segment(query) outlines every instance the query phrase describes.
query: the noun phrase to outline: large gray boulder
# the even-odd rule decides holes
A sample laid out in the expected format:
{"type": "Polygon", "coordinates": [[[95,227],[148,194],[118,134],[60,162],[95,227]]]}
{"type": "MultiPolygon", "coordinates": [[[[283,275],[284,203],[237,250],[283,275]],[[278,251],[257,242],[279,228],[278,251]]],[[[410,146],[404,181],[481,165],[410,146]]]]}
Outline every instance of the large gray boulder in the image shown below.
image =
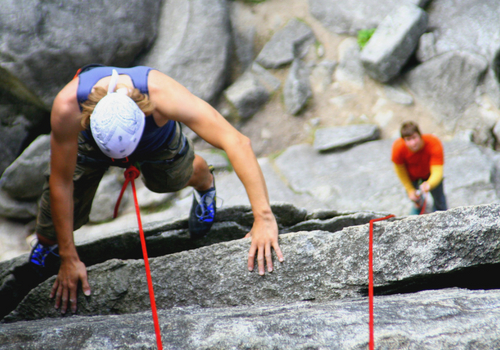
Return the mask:
{"type": "Polygon", "coordinates": [[[475,100],[476,92],[488,67],[488,62],[483,56],[467,51],[450,51],[433,58],[415,67],[404,76],[405,80],[409,87],[416,95],[427,103],[436,114],[437,121],[443,124],[449,131],[453,131],[466,110],[475,100]]]}
{"type": "MultiPolygon", "coordinates": [[[[361,296],[365,293],[368,276],[368,225],[356,225],[332,233],[325,231],[297,232],[280,235],[280,245],[286,260],[282,263],[275,261],[275,271],[263,277],[246,269],[250,239],[246,238],[150,259],[151,274],[155,287],[156,304],[159,309],[195,305],[206,307],[216,307],[278,303],[283,304],[306,300],[320,302],[361,296]]],[[[448,211],[376,223],[374,231],[374,283],[378,290],[395,292],[415,288],[415,283],[426,285],[437,283],[439,277],[450,276],[449,284],[467,284],[463,279],[466,271],[478,271],[498,262],[500,255],[500,244],[498,240],[500,204],[456,208],[448,211]]],[[[93,293],[90,297],[79,294],[79,315],[125,314],[146,311],[150,308],[143,260],[120,260],[114,259],[87,269],[93,293]]],[[[52,307],[53,301],[47,298],[55,278],[51,278],[30,292],[13,312],[4,318],[6,322],[60,317],[60,313],[52,307]]],[[[467,277],[470,284],[474,277],[467,277]]]]}
{"type": "MultiPolygon", "coordinates": [[[[433,40],[422,41],[418,51],[434,52],[435,55],[440,55],[447,52],[452,51],[462,50],[474,52],[485,57],[490,64],[492,64],[500,48],[500,37],[498,34],[498,24],[500,21],[500,8],[497,1],[493,0],[463,0],[458,2],[453,0],[440,0],[431,2],[427,9],[429,16],[429,28],[433,36],[433,40]]],[[[426,55],[422,55],[428,59],[432,58],[432,56],[426,55]]]]}
{"type": "Polygon", "coordinates": [[[44,174],[49,166],[50,154],[50,135],[41,135],[28,147],[24,151],[4,172],[0,179],[0,188],[8,194],[11,198],[21,200],[36,200],[41,195],[45,179],[44,174]]]}
{"type": "Polygon", "coordinates": [[[500,92],[498,67],[500,47],[500,37],[498,33],[498,24],[500,20],[500,8],[496,0],[466,0],[458,2],[451,0],[432,1],[427,10],[429,17],[429,33],[422,37],[416,56],[423,62],[451,51],[469,51],[484,57],[489,65],[484,90],[495,103],[500,108],[500,92]]]}
{"type": "Polygon", "coordinates": [[[233,35],[234,49],[237,62],[232,62],[238,72],[244,72],[253,63],[255,56],[255,48],[254,41],[256,37],[256,25],[251,18],[248,11],[246,11],[246,4],[238,1],[232,1],[228,3],[231,22],[231,26],[233,35]]]}
{"type": "MultiPolygon", "coordinates": [[[[0,32],[0,69],[5,70],[21,85],[41,100],[46,106],[50,106],[56,94],[74,75],[81,66],[94,62],[111,65],[124,66],[131,64],[138,54],[150,46],[155,38],[159,13],[160,1],[156,0],[136,1],[129,2],[113,1],[106,2],[90,0],[85,2],[70,0],[63,3],[57,3],[34,0],[21,1],[23,2],[9,1],[3,4],[3,9],[0,13],[0,21],[2,25],[0,32]]],[[[10,92],[13,88],[12,84],[0,87],[10,92]]]]}
{"type": "Polygon", "coordinates": [[[402,68],[416,48],[420,37],[425,31],[427,27],[427,13],[419,7],[405,3],[390,14],[380,23],[375,32],[361,52],[361,60],[368,74],[373,78],[382,82],[387,82],[397,76],[402,68]]]}
{"type": "Polygon", "coordinates": [[[158,34],[153,46],[146,56],[141,59],[139,63],[153,67],[172,77],[189,89],[192,93],[205,100],[211,102],[216,98],[226,84],[228,77],[228,68],[231,40],[231,29],[228,10],[226,1],[218,0],[170,0],[163,3],[160,15],[158,34]]]}
{"type": "MultiPolygon", "coordinates": [[[[328,302],[305,301],[281,305],[249,306],[214,308],[188,307],[158,311],[163,349],[262,349],[266,350],[319,349],[362,350],[368,347],[368,302],[366,297],[328,302]]],[[[452,288],[448,289],[423,291],[418,293],[374,297],[374,340],[376,348],[433,350],[438,349],[470,349],[487,350],[499,348],[500,294],[498,290],[471,290],[452,288]]],[[[5,324],[0,327],[0,349],[27,348],[31,349],[42,348],[74,350],[87,349],[110,349],[118,347],[125,349],[155,349],[156,341],[151,311],[141,313],[117,316],[74,317],[5,324]]]]}
{"type": "MultiPolygon", "coordinates": [[[[253,223],[253,213],[248,205],[235,205],[218,209],[216,220],[209,235],[203,239],[195,240],[190,239],[187,217],[189,206],[173,220],[169,220],[165,215],[161,215],[159,221],[146,222],[147,217],[142,216],[144,231],[148,248],[148,257],[154,257],[181,252],[219,243],[242,238],[251,230],[253,223]]],[[[142,257],[142,251],[136,217],[134,212],[133,220],[118,230],[109,225],[104,224],[92,226],[96,230],[78,230],[74,232],[75,243],[80,257],[87,267],[113,259],[137,259],[142,257]]],[[[304,208],[297,208],[289,204],[274,202],[271,207],[277,220],[280,233],[316,230],[335,232],[349,226],[364,224],[375,218],[386,215],[386,213],[366,212],[339,212],[332,210],[315,210],[309,213],[304,208]]],[[[41,282],[36,276],[30,277],[33,272],[28,264],[28,253],[8,261],[0,262],[0,297],[11,301],[7,304],[0,304],[0,319],[13,310],[29,291],[41,282]]],[[[308,203],[297,194],[295,202],[308,203]]],[[[278,189],[283,189],[283,185],[278,184],[278,189]]],[[[263,168],[265,172],[267,167],[265,164],[263,168]]],[[[284,193],[285,197],[292,195],[284,193]]],[[[271,179],[270,184],[276,183],[271,179]]]]}
{"type": "Polygon", "coordinates": [[[0,147],[2,150],[2,156],[0,160],[0,177],[5,170],[20,154],[24,145],[24,140],[29,136],[29,130],[32,126],[25,115],[17,113],[17,108],[10,106],[0,105],[0,147]]]}
{"type": "Polygon", "coordinates": [[[22,201],[16,200],[11,197],[6,193],[4,191],[0,191],[0,217],[12,219],[29,221],[36,217],[38,212],[38,206],[36,201],[22,201]]]}

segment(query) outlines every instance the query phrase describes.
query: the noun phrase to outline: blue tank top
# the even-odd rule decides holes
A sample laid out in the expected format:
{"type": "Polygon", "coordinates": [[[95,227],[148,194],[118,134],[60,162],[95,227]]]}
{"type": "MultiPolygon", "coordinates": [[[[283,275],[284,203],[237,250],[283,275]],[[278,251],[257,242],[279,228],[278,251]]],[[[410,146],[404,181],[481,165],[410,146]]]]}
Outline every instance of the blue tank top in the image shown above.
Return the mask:
{"type": "MultiPolygon", "coordinates": [[[[104,77],[111,76],[112,69],[116,69],[119,74],[125,74],[130,77],[135,88],[139,89],[141,93],[148,95],[149,93],[147,81],[148,75],[152,68],[144,66],[140,66],[129,68],[124,68],[94,65],[83,68],[79,75],[79,83],[77,91],[77,97],[80,108],[82,103],[86,101],[92,89],[97,82],[104,77]]],[[[176,130],[175,121],[169,120],[163,127],[158,127],[154,120],[153,115],[146,116],[145,128],[140,141],[136,149],[130,156],[139,156],[155,150],[165,143],[169,143],[175,134],[176,130]]],[[[86,140],[95,143],[89,128],[81,132],[86,140]]]]}

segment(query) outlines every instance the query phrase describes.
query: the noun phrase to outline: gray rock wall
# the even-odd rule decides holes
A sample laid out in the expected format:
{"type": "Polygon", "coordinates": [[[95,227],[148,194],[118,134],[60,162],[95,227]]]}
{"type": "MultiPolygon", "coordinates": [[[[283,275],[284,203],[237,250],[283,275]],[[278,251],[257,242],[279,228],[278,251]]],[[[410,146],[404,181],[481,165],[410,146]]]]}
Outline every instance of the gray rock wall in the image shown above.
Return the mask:
{"type": "Polygon", "coordinates": [[[187,0],[170,0],[163,3],[161,12],[159,14],[160,19],[158,33],[154,45],[144,58],[140,59],[140,63],[156,68],[175,79],[189,89],[192,93],[205,100],[212,102],[220,93],[227,82],[229,76],[228,71],[230,53],[231,37],[228,8],[226,2],[221,0],[187,0]]]}
{"type": "MultiPolygon", "coordinates": [[[[286,258],[284,263],[275,262],[275,271],[264,277],[246,270],[249,239],[236,240],[151,259],[150,264],[157,307],[161,309],[182,306],[199,305],[205,307],[216,307],[273,303],[285,304],[303,300],[314,300],[318,302],[361,296],[368,280],[368,225],[347,226],[341,231],[330,232],[324,231],[294,232],[280,236],[280,246],[286,258]]],[[[500,257],[500,245],[498,241],[500,205],[466,207],[389,222],[377,223],[374,232],[374,282],[376,287],[388,287],[396,283],[412,284],[414,280],[427,278],[485,265],[497,263],[500,257]]],[[[79,294],[79,315],[125,314],[146,311],[149,307],[148,292],[144,272],[144,263],[140,260],[110,260],[89,269],[89,281],[93,291],[90,297],[79,294]]],[[[47,298],[54,280],[53,277],[33,290],[5,320],[9,322],[59,316],[59,312],[53,308],[52,301],[47,298]]]]}
{"type": "MultiPolygon", "coordinates": [[[[282,305],[272,305],[208,309],[199,307],[158,310],[163,349],[238,349],[243,348],[274,349],[302,349],[306,348],[356,350],[366,349],[368,345],[368,303],[366,297],[321,303],[306,301],[282,305]]],[[[462,289],[446,289],[426,291],[409,295],[405,294],[375,297],[374,309],[375,319],[375,348],[402,349],[469,349],[488,350],[498,348],[500,296],[498,290],[484,291],[470,291],[462,289]]],[[[157,345],[150,311],[134,314],[110,317],[103,316],[85,317],[78,316],[62,319],[49,319],[31,322],[21,322],[0,326],[0,349],[24,348],[83,349],[110,349],[118,347],[125,349],[154,349],[157,345]]]]}
{"type": "MultiPolygon", "coordinates": [[[[277,265],[273,273],[262,276],[245,271],[248,239],[217,244],[198,249],[151,259],[151,266],[164,348],[195,348],[205,347],[228,348],[300,349],[304,347],[355,349],[366,348],[368,340],[367,260],[368,225],[347,227],[333,233],[324,231],[296,232],[280,236],[280,243],[286,258],[285,262],[277,265]]],[[[453,209],[446,212],[374,223],[375,343],[377,347],[432,349],[438,348],[475,349],[492,349],[498,345],[499,303],[498,282],[492,284],[484,278],[497,269],[500,250],[498,241],[500,205],[488,205],[453,209]],[[471,290],[452,288],[455,284],[470,288],[475,284],[474,288],[495,288],[491,290],[471,290]],[[417,291],[424,286],[429,290],[413,293],[399,294],[404,291],[417,291]]],[[[69,349],[154,347],[156,343],[144,272],[144,264],[139,260],[110,260],[89,269],[89,280],[93,289],[92,296],[87,298],[80,294],[78,316],[62,317],[53,308],[47,297],[53,280],[48,280],[32,291],[0,327],[0,350],[15,347],[69,349]]]]}
{"type": "MultiPolygon", "coordinates": [[[[1,55],[0,66],[14,76],[49,107],[56,94],[74,75],[77,69],[89,63],[98,63],[122,66],[129,65],[139,53],[151,45],[156,35],[160,1],[152,0],[125,3],[118,1],[105,2],[99,1],[66,1],[62,7],[59,3],[46,2],[35,0],[29,0],[20,2],[11,1],[4,4],[4,9],[0,15],[3,25],[0,34],[2,44],[0,48],[1,55]]],[[[1,88],[9,90],[8,86],[1,88]]]]}

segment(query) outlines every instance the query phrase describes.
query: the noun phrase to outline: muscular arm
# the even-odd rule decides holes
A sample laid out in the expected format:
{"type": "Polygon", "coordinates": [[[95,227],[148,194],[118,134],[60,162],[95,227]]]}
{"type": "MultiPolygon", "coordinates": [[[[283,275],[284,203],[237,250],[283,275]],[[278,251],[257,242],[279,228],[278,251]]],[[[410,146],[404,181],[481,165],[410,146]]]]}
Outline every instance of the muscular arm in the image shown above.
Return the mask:
{"type": "Polygon", "coordinates": [[[56,232],[58,246],[61,259],[61,265],[58,276],[51,292],[51,297],[56,297],[55,304],[56,308],[61,307],[61,312],[65,313],[69,302],[73,312],[76,312],[76,298],[78,284],[81,280],[85,294],[89,295],[90,289],[88,285],[85,265],[79,259],[73,239],[73,174],[75,170],[78,146],[78,134],[81,130],[78,116],[79,110],[76,101],[76,94],[73,94],[75,81],[73,81],[60,92],[54,102],[51,115],[51,174],[49,180],[52,218],[56,232]]]}
{"type": "Polygon", "coordinates": [[[256,253],[260,275],[264,273],[264,258],[267,263],[268,271],[272,271],[273,267],[272,263],[271,248],[275,248],[279,261],[284,260],[278,244],[278,231],[276,221],[270,207],[267,189],[264,177],[251,146],[250,140],[239,132],[214,109],[209,104],[193,95],[185,88],[170,78],[156,71],[152,71],[149,78],[150,92],[150,98],[155,104],[158,115],[156,117],[175,120],[183,122],[202,138],[213,146],[225,151],[235,171],[245,188],[254,214],[254,224],[251,231],[247,236],[252,236],[252,242],[249,253],[248,266],[249,270],[253,270],[256,253]]]}

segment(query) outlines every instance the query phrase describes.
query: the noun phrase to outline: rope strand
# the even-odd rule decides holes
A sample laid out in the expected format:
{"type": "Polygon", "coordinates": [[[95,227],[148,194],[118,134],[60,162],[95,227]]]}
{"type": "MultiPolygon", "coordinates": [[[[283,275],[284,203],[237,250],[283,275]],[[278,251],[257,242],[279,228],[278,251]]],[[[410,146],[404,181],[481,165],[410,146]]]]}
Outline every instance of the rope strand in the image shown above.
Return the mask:
{"type": "Polygon", "coordinates": [[[374,350],[374,325],[373,302],[374,293],[373,280],[373,223],[379,221],[385,220],[396,216],[391,214],[385,217],[370,220],[369,225],[369,349],[374,350]]]}
{"type": "Polygon", "coordinates": [[[149,295],[151,305],[158,350],[162,350],[161,333],[158,318],[151,275],[144,233],[141,220],[139,204],[138,203],[136,189],[134,179],[139,178],[140,172],[135,166],[131,165],[126,169],[124,174],[126,179],[115,207],[115,217],[116,217],[120,201],[125,190],[129,182],[131,183],[134,200],[138,223],[141,243],[147,278],[149,295]]]}

